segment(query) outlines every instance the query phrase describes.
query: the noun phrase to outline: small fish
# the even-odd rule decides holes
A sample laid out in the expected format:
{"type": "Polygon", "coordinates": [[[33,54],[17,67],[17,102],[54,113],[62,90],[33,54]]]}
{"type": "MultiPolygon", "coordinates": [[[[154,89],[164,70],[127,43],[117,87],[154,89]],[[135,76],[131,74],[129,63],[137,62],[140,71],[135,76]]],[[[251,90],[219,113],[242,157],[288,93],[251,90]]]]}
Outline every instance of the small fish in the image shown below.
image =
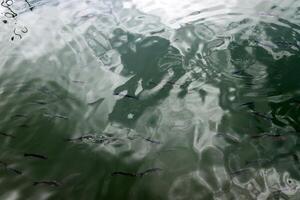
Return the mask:
{"type": "Polygon", "coordinates": [[[232,178],[236,176],[238,176],[250,170],[249,168],[244,168],[246,169],[242,169],[235,171],[229,173],[230,177],[232,177],[232,178]]]}
{"type": "Polygon", "coordinates": [[[251,113],[259,117],[263,118],[267,120],[271,120],[272,122],[273,118],[265,115],[265,114],[255,111],[251,111],[251,113]]]}
{"type": "Polygon", "coordinates": [[[18,126],[18,127],[25,128],[29,128],[29,125],[25,124],[21,124],[19,125],[18,126]]]}
{"type": "Polygon", "coordinates": [[[253,102],[248,102],[241,104],[240,107],[244,107],[245,106],[252,110],[254,110],[255,106],[255,103],[253,102]]]}
{"type": "Polygon", "coordinates": [[[32,11],[34,8],[35,7],[31,5],[28,1],[29,0],[25,0],[25,1],[29,7],[30,10],[32,11]]]}
{"type": "Polygon", "coordinates": [[[104,100],[104,98],[100,98],[92,102],[91,102],[87,104],[91,106],[99,103],[100,105],[104,100]]]}
{"type": "Polygon", "coordinates": [[[18,175],[22,175],[22,172],[19,170],[12,168],[7,167],[6,169],[18,175]]]}
{"type": "MultiPolygon", "coordinates": [[[[168,81],[163,82],[168,85],[176,85],[180,86],[181,85],[174,83],[176,82],[168,81]]],[[[161,84],[153,81],[149,81],[149,84],[154,84],[156,85],[161,84]]]]}
{"type": "Polygon", "coordinates": [[[17,114],[11,117],[14,118],[26,118],[27,116],[28,115],[21,114],[17,114]]]}
{"type": "Polygon", "coordinates": [[[296,103],[300,103],[300,99],[294,98],[293,97],[292,102],[296,103]]]}
{"type": "Polygon", "coordinates": [[[258,160],[247,161],[245,162],[246,166],[253,165],[257,165],[258,163],[258,165],[270,163],[273,161],[269,159],[256,159],[258,160]]]}
{"type": "Polygon", "coordinates": [[[110,175],[112,176],[116,176],[118,175],[125,176],[135,177],[139,176],[135,173],[131,173],[127,172],[116,171],[118,172],[114,172],[110,175]]]}
{"type": "Polygon", "coordinates": [[[139,173],[137,174],[141,177],[147,174],[156,172],[161,171],[163,170],[160,168],[151,168],[153,169],[149,169],[139,173]]]}
{"type": "Polygon", "coordinates": [[[289,200],[289,196],[285,194],[282,190],[277,190],[272,192],[271,191],[270,199],[279,199],[277,200],[281,199],[285,200],[289,200]]]}
{"type": "Polygon", "coordinates": [[[160,141],[156,141],[149,138],[142,138],[145,140],[151,143],[156,144],[161,144],[161,142],[160,141]]]}
{"type": "Polygon", "coordinates": [[[152,35],[162,33],[166,30],[164,28],[156,31],[151,31],[150,34],[152,35]]]}
{"type": "Polygon", "coordinates": [[[8,167],[8,163],[5,162],[0,160],[0,165],[1,165],[6,169],[4,170],[10,171],[18,175],[21,175],[23,173],[21,171],[13,168],[8,167]]]}
{"type": "Polygon", "coordinates": [[[0,135],[7,137],[14,138],[16,137],[13,135],[12,135],[2,132],[0,132],[0,135]]]}
{"type": "Polygon", "coordinates": [[[5,168],[9,165],[5,162],[0,160],[0,164],[5,168]]]}
{"type": "Polygon", "coordinates": [[[61,183],[57,181],[53,180],[55,181],[37,181],[33,182],[34,187],[35,186],[42,185],[47,185],[55,187],[57,187],[61,186],[61,183]]]}
{"type": "Polygon", "coordinates": [[[6,20],[2,20],[3,23],[6,24],[9,22],[6,20]]]}
{"type": "Polygon", "coordinates": [[[123,172],[121,171],[114,172],[110,175],[114,176],[119,175],[125,176],[136,177],[142,177],[146,175],[147,174],[156,172],[161,171],[163,170],[160,168],[150,168],[152,169],[148,169],[142,172],[136,173],[123,172]]]}
{"type": "Polygon", "coordinates": [[[34,101],[33,104],[43,105],[47,105],[48,103],[49,102],[41,101],[34,101]]]}
{"type": "Polygon", "coordinates": [[[293,160],[297,163],[299,163],[299,158],[297,154],[292,154],[293,160]]]}
{"type": "Polygon", "coordinates": [[[86,136],[81,136],[77,138],[73,138],[65,139],[67,141],[81,141],[86,140],[95,139],[95,136],[93,135],[84,135],[86,136]]]}
{"type": "Polygon", "coordinates": [[[72,82],[76,83],[85,84],[85,82],[83,81],[76,80],[72,80],[72,82]]]}
{"type": "Polygon", "coordinates": [[[57,114],[53,116],[56,118],[67,119],[69,118],[66,116],[61,115],[57,114]]]}
{"type": "Polygon", "coordinates": [[[45,156],[39,154],[29,153],[24,153],[24,157],[31,157],[41,159],[46,160],[49,159],[45,156]]]}
{"type": "Polygon", "coordinates": [[[53,115],[54,114],[45,113],[44,115],[45,117],[54,118],[58,118],[67,120],[68,118],[69,117],[57,114],[53,115]]]}
{"type": "Polygon", "coordinates": [[[265,137],[269,137],[276,138],[281,139],[279,138],[283,139],[287,139],[282,135],[278,134],[272,134],[264,133],[266,134],[254,135],[250,137],[254,139],[265,137]]]}
{"type": "Polygon", "coordinates": [[[240,69],[242,70],[237,70],[232,72],[233,75],[239,75],[243,74],[244,70],[245,69],[240,69]]]}
{"type": "Polygon", "coordinates": [[[226,133],[219,133],[215,135],[217,136],[215,137],[225,137],[223,138],[230,142],[236,143],[240,143],[240,140],[236,137],[226,133]]]}
{"type": "Polygon", "coordinates": [[[126,94],[125,95],[123,94],[118,93],[114,93],[114,95],[117,95],[125,97],[134,99],[138,100],[139,98],[138,97],[126,94]]]}

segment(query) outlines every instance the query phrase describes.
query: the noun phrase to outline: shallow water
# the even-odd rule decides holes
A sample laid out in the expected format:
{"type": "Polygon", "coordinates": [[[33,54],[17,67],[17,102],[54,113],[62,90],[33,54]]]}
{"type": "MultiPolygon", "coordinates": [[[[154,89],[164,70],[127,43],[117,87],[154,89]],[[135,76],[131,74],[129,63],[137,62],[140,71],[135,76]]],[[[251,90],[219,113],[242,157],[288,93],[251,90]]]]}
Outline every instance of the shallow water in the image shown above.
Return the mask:
{"type": "Polygon", "coordinates": [[[157,0],[27,0],[3,0],[1,10],[0,49],[0,124],[0,199],[8,200],[77,199],[88,200],[92,199],[169,200],[295,199],[299,199],[300,175],[299,171],[300,91],[300,53],[300,1],[230,0],[201,1],[157,0]]]}

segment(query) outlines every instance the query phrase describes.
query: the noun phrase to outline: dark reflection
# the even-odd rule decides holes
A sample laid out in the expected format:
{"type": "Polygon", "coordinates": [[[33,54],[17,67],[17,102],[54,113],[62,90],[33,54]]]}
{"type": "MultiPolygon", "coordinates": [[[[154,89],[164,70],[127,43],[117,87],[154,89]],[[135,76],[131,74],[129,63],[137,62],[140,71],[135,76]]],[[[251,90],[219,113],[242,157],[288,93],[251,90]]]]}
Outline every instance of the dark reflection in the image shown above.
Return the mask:
{"type": "MultiPolygon", "coordinates": [[[[223,78],[221,84],[215,83],[220,89],[220,106],[225,110],[230,110],[229,114],[224,115],[221,125],[218,127],[219,131],[231,135],[236,135],[242,140],[244,150],[237,144],[232,144],[224,149],[225,159],[226,162],[225,167],[229,170],[235,166],[239,169],[243,167],[253,167],[257,169],[272,167],[276,168],[280,173],[286,171],[290,173],[293,178],[300,180],[298,159],[299,149],[300,112],[298,99],[299,95],[300,84],[299,80],[300,74],[299,62],[300,64],[299,47],[297,42],[300,38],[299,34],[295,29],[299,30],[299,28],[289,23],[289,27],[281,26],[274,24],[262,23],[256,26],[236,34],[236,40],[231,42],[228,47],[227,52],[230,59],[230,64],[226,65],[222,74],[223,78]],[[262,35],[267,35],[266,39],[261,39],[262,35]],[[243,151],[247,151],[247,156],[243,155],[243,151]],[[229,73],[231,67],[231,76],[229,73]]],[[[269,198],[274,198],[279,194],[274,192],[269,198]]],[[[287,198],[279,195],[277,198],[287,198]]]]}
{"type": "Polygon", "coordinates": [[[182,57],[180,54],[179,50],[172,46],[167,39],[157,36],[152,36],[146,37],[142,35],[129,33],[121,29],[117,29],[113,31],[113,36],[111,39],[111,44],[120,54],[122,63],[124,67],[120,75],[131,77],[128,81],[114,90],[114,94],[120,94],[125,93],[121,99],[117,101],[115,106],[108,118],[112,121],[116,121],[125,124],[130,127],[133,126],[136,121],[146,109],[157,104],[160,101],[168,96],[173,86],[164,82],[163,87],[156,90],[155,87],[165,79],[169,82],[175,83],[185,72],[183,68],[182,57]],[[142,90],[138,92],[139,83],[142,90]],[[147,95],[146,92],[152,93],[147,95]],[[132,118],[127,116],[132,115],[132,118]]]}
{"type": "Polygon", "coordinates": [[[40,199],[38,194],[49,192],[51,188],[43,187],[32,187],[35,186],[54,186],[53,188],[60,186],[64,186],[64,191],[51,191],[52,195],[57,195],[61,192],[70,197],[75,182],[69,182],[69,175],[75,172],[84,171],[85,165],[79,163],[83,160],[89,160],[84,152],[73,150],[62,141],[63,134],[73,134],[75,128],[72,123],[78,123],[81,119],[72,117],[72,122],[70,125],[68,120],[49,120],[43,116],[43,112],[50,111],[55,112],[58,110],[66,112],[77,112],[75,108],[79,108],[85,103],[78,100],[64,88],[56,82],[34,79],[28,81],[24,81],[21,85],[16,83],[12,80],[3,82],[4,91],[1,95],[1,99],[6,101],[0,105],[1,113],[8,113],[1,120],[0,149],[0,175],[1,179],[0,188],[0,198],[12,191],[16,191],[22,199],[40,199]],[[15,126],[19,124],[29,124],[27,128],[15,126]],[[37,101],[48,102],[45,104],[31,103],[37,101]],[[76,159],[71,159],[73,154],[76,153],[76,159]],[[61,156],[64,158],[62,163],[61,156]]]}

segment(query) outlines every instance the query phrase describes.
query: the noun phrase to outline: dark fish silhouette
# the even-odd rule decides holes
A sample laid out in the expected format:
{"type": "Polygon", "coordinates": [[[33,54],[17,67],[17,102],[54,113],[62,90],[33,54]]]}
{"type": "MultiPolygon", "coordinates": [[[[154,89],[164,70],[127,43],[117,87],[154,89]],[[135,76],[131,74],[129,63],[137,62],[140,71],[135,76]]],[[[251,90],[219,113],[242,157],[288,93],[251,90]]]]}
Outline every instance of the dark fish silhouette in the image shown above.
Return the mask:
{"type": "MultiPolygon", "coordinates": [[[[172,85],[176,85],[180,86],[180,84],[176,84],[176,83],[171,81],[168,81],[164,82],[165,84],[172,85]]],[[[153,81],[149,81],[149,84],[153,84],[158,85],[159,83],[153,81]]]]}
{"type": "Polygon", "coordinates": [[[48,103],[49,102],[43,101],[37,100],[39,101],[34,101],[33,104],[43,105],[47,105],[48,103]]]}
{"type": "Polygon", "coordinates": [[[18,126],[18,127],[25,128],[29,128],[29,125],[27,124],[21,124],[19,125],[18,126]]]}
{"type": "Polygon", "coordinates": [[[253,102],[247,102],[242,104],[239,106],[244,107],[245,106],[252,110],[256,109],[255,108],[255,103],[253,102]]]}
{"type": "Polygon", "coordinates": [[[114,176],[119,175],[123,176],[138,177],[142,177],[146,175],[146,174],[153,173],[158,171],[162,171],[162,169],[160,168],[153,168],[146,170],[142,172],[135,173],[125,172],[120,171],[114,172],[110,175],[114,176]]]}
{"type": "Polygon", "coordinates": [[[72,82],[76,83],[85,84],[85,82],[83,81],[76,80],[72,80],[72,82]]]}
{"type": "Polygon", "coordinates": [[[14,168],[8,167],[8,163],[5,162],[0,160],[0,165],[2,165],[5,169],[5,170],[13,172],[15,174],[20,175],[23,173],[21,171],[14,168]]]}
{"type": "Polygon", "coordinates": [[[114,172],[110,175],[115,176],[119,175],[124,176],[137,177],[137,174],[136,173],[132,173],[126,172],[116,171],[118,172],[114,172]]]}
{"type": "Polygon", "coordinates": [[[28,116],[24,114],[17,114],[11,117],[14,118],[26,118],[28,116]]]}
{"type": "Polygon", "coordinates": [[[30,10],[32,11],[34,8],[35,7],[31,5],[28,1],[29,0],[25,0],[25,1],[29,7],[30,10]]]}
{"type": "Polygon", "coordinates": [[[45,113],[44,116],[47,117],[51,118],[55,118],[66,119],[64,120],[70,119],[66,116],[60,115],[58,114],[56,114],[52,115],[54,114],[45,113]]]}
{"type": "Polygon", "coordinates": [[[7,167],[6,169],[18,175],[22,175],[22,172],[19,170],[12,168],[7,167]]]}
{"type": "Polygon", "coordinates": [[[88,105],[94,105],[99,103],[100,104],[103,102],[104,98],[100,98],[92,102],[88,103],[88,105]]]}
{"type": "Polygon", "coordinates": [[[238,176],[250,170],[251,169],[246,168],[244,169],[242,169],[234,171],[229,173],[230,177],[232,177],[232,178],[236,176],[238,176]]]}
{"type": "Polygon", "coordinates": [[[7,137],[14,138],[16,137],[13,135],[12,135],[2,132],[0,132],[0,135],[7,137]]]}
{"type": "Polygon", "coordinates": [[[268,116],[267,116],[264,114],[260,112],[254,111],[252,111],[250,112],[256,116],[260,117],[267,120],[271,120],[272,122],[273,118],[268,116]]]}
{"type": "Polygon", "coordinates": [[[150,173],[159,172],[157,171],[162,171],[162,169],[160,168],[151,168],[153,169],[149,169],[142,172],[138,173],[139,177],[140,175],[141,177],[150,173]]]}
{"type": "Polygon", "coordinates": [[[31,157],[41,159],[46,160],[49,159],[45,156],[39,154],[29,153],[24,153],[24,157],[31,157]]]}
{"type": "Polygon", "coordinates": [[[256,139],[264,137],[269,137],[271,138],[284,140],[287,138],[283,135],[279,134],[270,134],[266,133],[264,134],[249,136],[253,139],[256,139]]]}
{"type": "Polygon", "coordinates": [[[3,23],[6,24],[9,22],[6,20],[2,20],[3,23]]]}
{"type": "Polygon", "coordinates": [[[53,180],[54,181],[49,181],[46,180],[42,181],[37,181],[33,182],[33,186],[43,185],[54,186],[52,187],[57,187],[61,186],[61,183],[57,181],[53,180]]]}
{"type": "Polygon", "coordinates": [[[138,100],[140,99],[138,97],[126,94],[121,94],[117,92],[115,92],[114,95],[122,96],[125,97],[138,100]]]}
{"type": "Polygon", "coordinates": [[[151,31],[150,34],[152,35],[162,33],[166,30],[164,28],[156,31],[151,31]]]}
{"type": "Polygon", "coordinates": [[[253,165],[258,165],[270,163],[273,161],[269,159],[256,159],[258,160],[247,161],[245,162],[246,166],[253,165]]]}
{"type": "Polygon", "coordinates": [[[215,135],[217,136],[215,137],[222,137],[226,140],[230,142],[236,143],[240,143],[239,139],[229,134],[225,133],[219,133],[215,135]]]}
{"type": "Polygon", "coordinates": [[[281,199],[285,200],[289,200],[289,196],[285,194],[282,190],[277,190],[272,192],[271,191],[270,197],[269,195],[268,199],[279,199],[277,200],[281,199]]]}
{"type": "Polygon", "coordinates": [[[65,139],[65,141],[81,141],[86,140],[95,139],[95,136],[93,135],[84,135],[86,136],[81,136],[77,138],[73,138],[65,139]]]}
{"type": "Polygon", "coordinates": [[[160,141],[156,141],[149,138],[143,138],[142,136],[143,139],[151,143],[156,144],[161,144],[161,142],[160,141]]]}
{"type": "Polygon", "coordinates": [[[6,162],[0,160],[0,164],[4,167],[6,168],[8,165],[6,162]]]}

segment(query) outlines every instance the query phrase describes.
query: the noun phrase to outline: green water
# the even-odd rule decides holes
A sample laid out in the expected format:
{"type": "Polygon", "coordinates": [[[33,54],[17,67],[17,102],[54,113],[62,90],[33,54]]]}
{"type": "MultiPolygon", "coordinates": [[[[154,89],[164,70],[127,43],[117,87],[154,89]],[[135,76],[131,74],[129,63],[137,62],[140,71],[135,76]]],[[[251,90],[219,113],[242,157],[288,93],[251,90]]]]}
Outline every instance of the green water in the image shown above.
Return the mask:
{"type": "Polygon", "coordinates": [[[78,200],[234,200],[300,199],[299,147],[300,121],[300,2],[292,0],[280,1],[255,0],[251,1],[233,0],[200,1],[158,0],[69,0],[63,1],[27,0],[3,0],[1,7],[0,53],[0,200],[78,200]]]}

